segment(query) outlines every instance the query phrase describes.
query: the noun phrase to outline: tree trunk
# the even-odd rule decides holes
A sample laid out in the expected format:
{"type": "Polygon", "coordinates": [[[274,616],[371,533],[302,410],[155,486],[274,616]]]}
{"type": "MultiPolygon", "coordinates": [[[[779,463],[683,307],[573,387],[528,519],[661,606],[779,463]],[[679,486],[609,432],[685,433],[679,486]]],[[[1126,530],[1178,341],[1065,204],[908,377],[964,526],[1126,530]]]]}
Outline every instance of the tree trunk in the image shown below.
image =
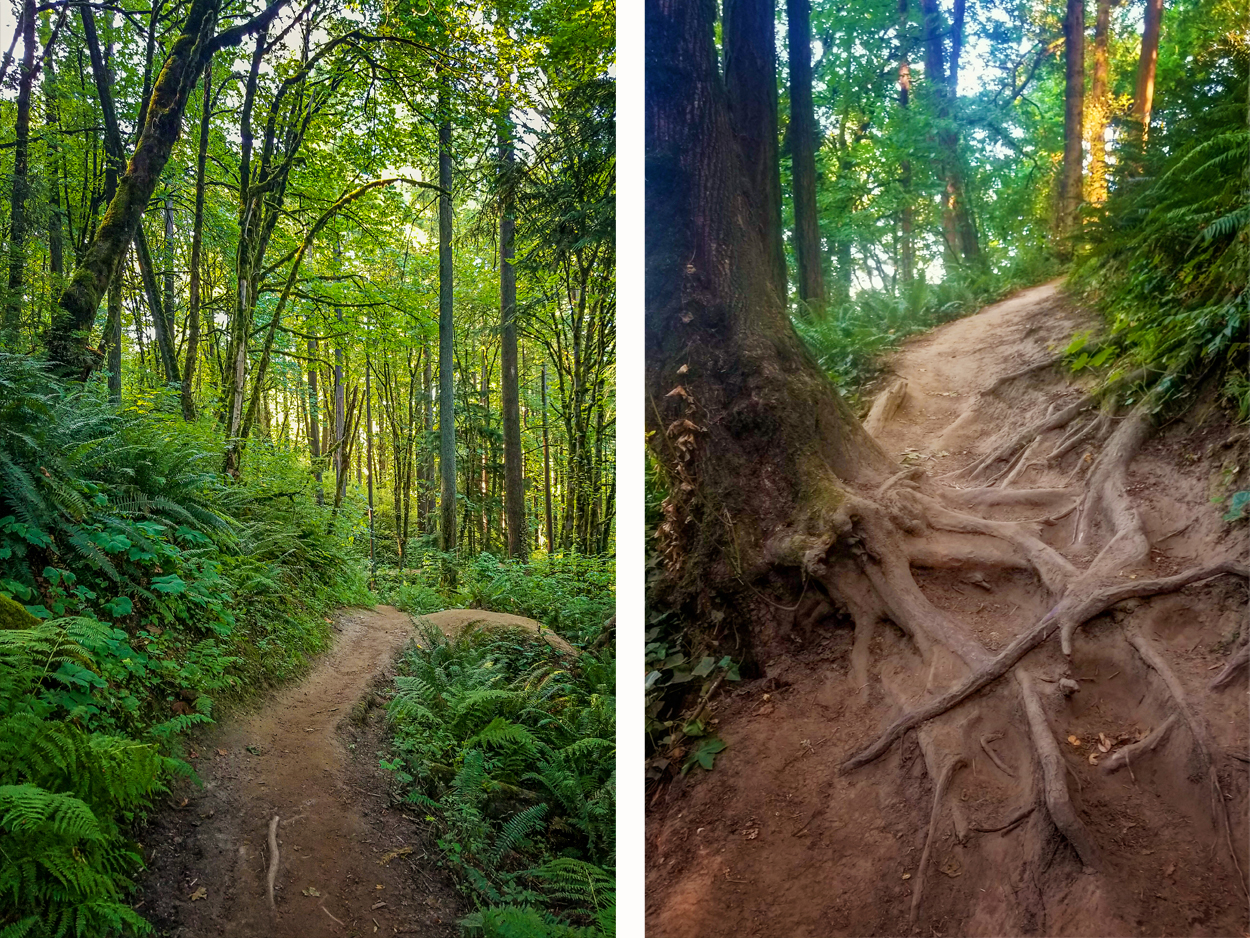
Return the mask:
{"type": "Polygon", "coordinates": [[[432,534],[436,529],[433,516],[434,509],[435,473],[435,449],[430,444],[430,436],[434,430],[434,411],[433,357],[429,350],[423,346],[424,362],[422,383],[424,416],[423,427],[425,431],[422,450],[423,467],[419,510],[422,534],[432,534]]]}
{"type": "MultiPolygon", "coordinates": [[[[825,293],[820,231],[816,200],[816,129],[812,95],[812,74],[809,0],[787,0],[790,83],[790,124],[788,133],[792,166],[792,193],[795,217],[794,250],[796,261],[798,295],[810,312],[818,316],[824,315],[825,293]]],[[[770,253],[776,250],[771,240],[764,245],[770,253]]]]}
{"type": "Polygon", "coordinates": [[[193,380],[197,364],[200,326],[200,275],[207,153],[210,129],[212,69],[210,64],[203,72],[203,95],[200,131],[198,143],[195,203],[192,242],[189,266],[189,296],[187,326],[187,343],[181,397],[183,417],[186,421],[195,420],[195,403],[193,391],[193,380]]]}
{"type": "Polygon", "coordinates": [[[1106,130],[1110,115],[1109,76],[1109,47],[1111,0],[1097,0],[1097,7],[1094,46],[1094,63],[1091,89],[1086,122],[1090,151],[1090,163],[1087,181],[1087,200],[1094,205],[1101,205],[1107,199],[1106,130]]]}
{"type": "Polygon", "coordinates": [[[439,214],[439,402],[442,550],[453,553],[456,548],[456,451],[455,447],[453,278],[451,186],[452,182],[451,126],[448,114],[448,94],[445,87],[439,91],[439,183],[441,190],[438,198],[439,214]]]}
{"type": "MultiPolygon", "coordinates": [[[[508,556],[528,561],[528,536],[524,498],[524,459],[522,445],[518,364],[516,274],[514,263],[515,214],[512,199],[509,195],[505,200],[500,220],[501,376],[503,444],[504,448],[504,511],[506,519],[508,556]]],[[[505,116],[500,129],[500,150],[504,173],[510,176],[516,163],[510,122],[505,116]]],[[[505,190],[512,183],[505,179],[505,190]]]]}
{"type": "Polygon", "coordinates": [[[307,383],[307,400],[309,423],[308,434],[311,460],[313,465],[313,473],[317,483],[317,503],[322,504],[324,500],[323,486],[323,472],[321,466],[322,455],[320,417],[320,399],[318,387],[318,342],[311,334],[311,324],[305,323],[310,333],[307,343],[308,358],[307,383]]]}
{"type": "MultiPolygon", "coordinates": [[[[350,470],[347,455],[347,444],[346,423],[347,419],[343,361],[343,325],[342,309],[336,309],[338,328],[338,333],[335,338],[333,377],[334,407],[334,463],[336,487],[336,493],[344,491],[346,478],[350,470]]],[[[341,494],[337,494],[335,503],[336,508],[341,501],[341,494]]]]}
{"type": "Polygon", "coordinates": [[[20,327],[25,281],[27,203],[30,188],[29,171],[29,144],[31,97],[36,70],[35,66],[36,38],[36,10],[34,0],[25,0],[19,19],[24,49],[19,75],[12,184],[10,201],[9,260],[8,291],[4,302],[3,324],[6,332],[14,332],[20,327]]]}
{"type": "Polygon", "coordinates": [[[1146,0],[1143,34],[1133,102],[1132,116],[1143,147],[1148,135],[1153,99],[1163,6],[1163,0],[1146,0]]]}
{"type": "Polygon", "coordinates": [[[120,265],[124,253],[135,233],[180,131],[186,101],[208,57],[216,23],[219,0],[192,0],[185,21],[155,84],[142,134],[113,200],[82,259],[61,296],[46,336],[47,353],[61,375],[83,377],[96,365],[99,355],[89,348],[90,334],[101,298],[120,265]]]}
{"type": "Polygon", "coordinates": [[[781,192],[778,133],[778,100],[775,33],[776,19],[775,0],[725,0],[723,38],[725,83],[728,90],[733,131],[744,156],[746,172],[749,178],[748,192],[755,204],[752,215],[755,224],[762,226],[761,237],[774,248],[770,261],[770,270],[779,297],[785,302],[788,292],[786,261],[780,233],[782,229],[781,192]]]}
{"type": "Polygon", "coordinates": [[[546,549],[549,554],[554,553],[555,549],[552,501],[552,489],[547,390],[547,365],[544,360],[542,367],[541,378],[542,427],[544,473],[544,492],[546,531],[546,549]]]}
{"type": "MultiPolygon", "coordinates": [[[[899,278],[903,292],[908,291],[913,283],[915,269],[914,208],[911,200],[912,178],[911,161],[904,157],[900,162],[900,183],[902,202],[900,212],[899,278]]],[[[909,112],[911,87],[910,57],[910,44],[908,0],[898,0],[900,43],[899,80],[899,103],[905,119],[909,112]]]]}
{"type": "Polygon", "coordinates": [[[60,189],[63,160],[61,145],[54,136],[58,122],[58,110],[56,98],[56,77],[54,59],[49,55],[46,60],[44,90],[46,112],[45,121],[49,136],[48,179],[49,216],[48,221],[49,269],[53,275],[52,282],[53,289],[58,289],[63,285],[61,279],[64,273],[64,238],[63,234],[64,212],[61,204],[60,189]]]}
{"type": "Polygon", "coordinates": [[[795,333],[768,276],[771,251],[750,224],[741,155],[732,136],[726,92],[717,75],[712,28],[713,4],[670,0],[648,0],[646,24],[646,347],[647,389],[657,407],[648,409],[651,445],[673,485],[659,534],[677,589],[690,595],[755,578],[770,553],[766,545],[834,513],[845,481],[874,481],[888,474],[893,465],[851,413],[795,333]]]}
{"type": "Polygon", "coordinates": [[[1068,0],[1064,25],[1065,59],[1065,96],[1064,151],[1061,176],[1058,232],[1060,236],[1062,253],[1071,254],[1071,238],[1077,233],[1080,207],[1082,200],[1084,77],[1085,30],[1084,15],[1084,0],[1068,0]]]}
{"type": "Polygon", "coordinates": [[[180,381],[179,370],[173,342],[172,327],[161,298],[158,280],[146,235],[141,224],[135,228],[134,239],[137,259],[149,308],[152,314],[154,335],[157,345],[166,382],[172,384],[180,381]]]}

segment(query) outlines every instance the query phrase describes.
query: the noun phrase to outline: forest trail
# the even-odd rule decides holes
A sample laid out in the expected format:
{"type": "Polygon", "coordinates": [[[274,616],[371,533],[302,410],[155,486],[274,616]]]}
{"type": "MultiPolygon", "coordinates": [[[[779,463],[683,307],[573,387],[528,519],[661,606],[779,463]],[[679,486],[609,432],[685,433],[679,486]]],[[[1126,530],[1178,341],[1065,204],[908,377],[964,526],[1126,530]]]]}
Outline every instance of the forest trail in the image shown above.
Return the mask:
{"type": "MultiPolygon", "coordinates": [[[[768,676],[739,685],[716,701],[710,718],[728,747],[709,774],[698,769],[649,793],[646,876],[648,933],[663,938],[861,935],[1247,935],[1250,918],[1188,729],[1164,735],[1153,750],[1140,746],[1126,770],[1108,774],[1097,762],[1151,732],[1176,723],[1171,696],[1125,638],[1143,634],[1169,664],[1206,734],[1243,870],[1250,827],[1246,757],[1250,752],[1244,673],[1220,690],[1209,687],[1246,627],[1245,583],[1224,576],[1148,599],[1124,602],[1084,627],[1070,669],[1053,639],[1028,657],[1029,672],[1047,688],[1048,720],[1079,817],[1097,848],[1101,869],[1089,873],[1037,804],[1039,779],[1030,778],[1030,724],[1009,681],[1001,681],[860,768],[839,775],[839,765],[870,742],[899,714],[950,685],[950,675],[922,668],[913,644],[888,623],[853,633],[840,612],[807,593],[769,656],[768,676]],[[925,764],[945,750],[967,758],[948,762],[940,789],[925,764]],[[1066,676],[1078,678],[1080,690],[1065,700],[1052,690],[1066,676]],[[918,878],[924,881],[923,900],[913,908],[918,878]]],[[[888,358],[885,385],[907,381],[900,404],[875,434],[891,457],[939,479],[966,467],[1032,422],[1079,399],[1086,388],[1054,362],[1077,331],[1097,328],[1096,317],[1070,304],[1054,283],[1042,285],[913,339],[888,358]]],[[[1149,439],[1129,468],[1127,490],[1137,503],[1152,547],[1148,576],[1167,576],[1200,561],[1246,554],[1245,525],[1228,525],[1211,499],[1228,467],[1250,458],[1250,443],[1208,399],[1149,439]]],[[[1030,571],[986,565],[980,575],[975,560],[958,571],[913,565],[924,597],[954,620],[983,651],[993,655],[1046,612],[1045,592],[1030,571]]],[[[1021,505],[990,508],[991,519],[1044,516],[1026,490],[1066,489],[1100,450],[1090,441],[1048,461],[1077,424],[1043,434],[999,481],[1021,491],[1021,505]]],[[[1074,544],[1075,511],[1039,526],[1044,542],[1075,565],[1090,561],[1093,548],[1074,544]]],[[[957,534],[938,543],[958,550],[957,534]]],[[[1133,567],[1123,577],[1148,575],[1133,567]]]]}
{"type": "MultiPolygon", "coordinates": [[[[394,658],[415,634],[411,617],[391,606],[350,610],[340,613],[331,650],[319,658],[306,678],[278,692],[255,713],[213,728],[190,752],[204,787],[180,782],[169,800],[172,809],[157,814],[142,836],[149,871],[141,880],[139,909],[157,925],[159,934],[189,938],[223,934],[235,938],[274,938],[381,934],[459,935],[458,919],[466,912],[450,878],[435,862],[437,847],[425,838],[419,812],[388,806],[388,775],[376,766],[384,745],[384,713],[376,693],[390,683],[394,658]],[[277,816],[278,859],[272,911],[267,899],[270,823],[277,816]]],[[[472,622],[540,631],[533,620],[478,610],[447,610],[424,618],[450,636],[472,622]]]]}

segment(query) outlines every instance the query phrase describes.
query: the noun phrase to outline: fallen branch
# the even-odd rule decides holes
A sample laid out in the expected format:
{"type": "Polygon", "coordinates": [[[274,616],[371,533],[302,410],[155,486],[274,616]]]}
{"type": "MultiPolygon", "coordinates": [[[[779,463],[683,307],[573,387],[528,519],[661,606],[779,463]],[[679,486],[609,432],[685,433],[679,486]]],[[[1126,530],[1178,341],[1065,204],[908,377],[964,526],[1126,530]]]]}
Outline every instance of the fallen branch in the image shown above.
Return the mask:
{"type": "Polygon", "coordinates": [[[267,882],[267,891],[268,903],[272,911],[275,909],[274,888],[279,865],[279,854],[276,835],[279,822],[279,815],[274,815],[269,823],[268,839],[270,854],[267,882]]]}

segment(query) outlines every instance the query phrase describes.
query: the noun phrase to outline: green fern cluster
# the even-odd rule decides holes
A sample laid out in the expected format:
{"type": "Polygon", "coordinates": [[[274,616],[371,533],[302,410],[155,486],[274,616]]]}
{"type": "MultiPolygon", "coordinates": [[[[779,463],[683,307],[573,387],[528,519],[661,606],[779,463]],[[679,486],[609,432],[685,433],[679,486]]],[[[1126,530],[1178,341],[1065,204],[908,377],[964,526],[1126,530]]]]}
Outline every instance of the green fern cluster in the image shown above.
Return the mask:
{"type": "Polygon", "coordinates": [[[142,867],[142,856],[124,834],[121,822],[141,810],[171,772],[186,768],[161,754],[155,744],[84,729],[61,709],[52,690],[63,665],[92,668],[93,664],[80,639],[104,627],[86,620],[43,622],[26,629],[0,631],[0,937],[70,935],[86,938],[112,934],[144,934],[149,925],[125,902],[135,872],[142,867]]]}
{"type": "Polygon", "coordinates": [[[1247,89],[1250,84],[1250,55],[1242,45],[1210,50],[1187,66],[1185,78],[1162,88],[1155,107],[1156,119],[1145,153],[1123,153],[1121,178],[1094,223],[1092,252],[1073,280],[1107,314],[1111,327],[1100,348],[1090,349],[1076,364],[1146,365],[1162,376],[1163,390],[1174,396],[1191,393],[1203,377],[1219,375],[1242,420],[1250,411],[1245,362],[1250,334],[1247,285],[1250,281],[1250,130],[1246,129],[1247,89]]]}
{"type": "Polygon", "coordinates": [[[387,764],[410,791],[408,798],[426,809],[442,830],[441,844],[477,901],[499,914],[472,920],[487,934],[582,934],[581,927],[604,918],[614,905],[615,809],[615,680],[612,655],[585,653],[570,667],[544,643],[468,630],[452,642],[428,627],[406,659],[390,706],[396,758],[387,764]],[[506,905],[533,907],[528,911],[501,912],[506,905]]]}

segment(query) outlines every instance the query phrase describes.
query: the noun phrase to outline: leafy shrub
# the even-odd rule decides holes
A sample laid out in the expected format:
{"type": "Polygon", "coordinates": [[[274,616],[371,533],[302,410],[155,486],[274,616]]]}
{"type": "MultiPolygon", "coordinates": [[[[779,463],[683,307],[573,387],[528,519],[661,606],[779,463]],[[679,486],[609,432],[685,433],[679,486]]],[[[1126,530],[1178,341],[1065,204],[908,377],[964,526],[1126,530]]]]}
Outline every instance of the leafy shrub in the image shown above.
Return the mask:
{"type": "Polygon", "coordinates": [[[615,661],[611,650],[582,654],[574,664],[565,662],[546,644],[525,633],[511,635],[468,629],[453,641],[426,627],[416,646],[406,654],[390,708],[394,736],[392,761],[384,762],[411,801],[424,807],[440,834],[439,843],[448,862],[482,910],[464,922],[470,934],[584,936],[612,934],[614,910],[615,796],[615,661]]]}

